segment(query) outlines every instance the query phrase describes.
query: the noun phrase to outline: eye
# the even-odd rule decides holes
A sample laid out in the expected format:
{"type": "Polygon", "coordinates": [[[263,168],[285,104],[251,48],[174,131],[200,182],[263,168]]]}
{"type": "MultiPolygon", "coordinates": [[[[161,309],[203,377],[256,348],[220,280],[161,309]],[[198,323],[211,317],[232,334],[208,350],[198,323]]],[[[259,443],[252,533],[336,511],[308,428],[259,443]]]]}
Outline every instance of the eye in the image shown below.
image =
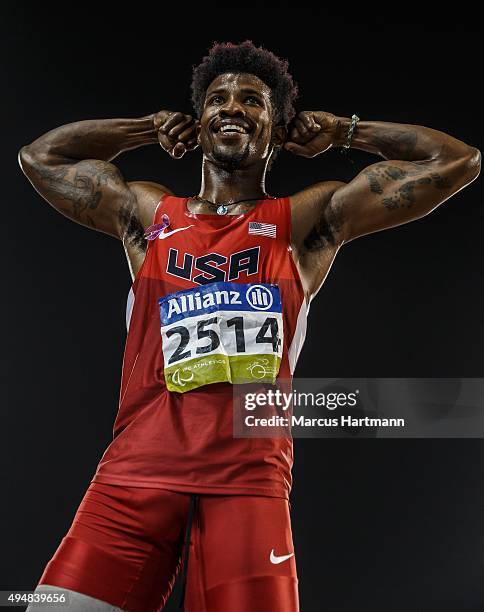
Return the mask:
{"type": "Polygon", "coordinates": [[[210,99],[210,103],[216,104],[220,104],[224,102],[223,97],[219,95],[215,95],[210,99]]]}
{"type": "Polygon", "coordinates": [[[253,96],[247,96],[245,100],[246,102],[253,103],[260,105],[260,102],[258,98],[253,96]]]}

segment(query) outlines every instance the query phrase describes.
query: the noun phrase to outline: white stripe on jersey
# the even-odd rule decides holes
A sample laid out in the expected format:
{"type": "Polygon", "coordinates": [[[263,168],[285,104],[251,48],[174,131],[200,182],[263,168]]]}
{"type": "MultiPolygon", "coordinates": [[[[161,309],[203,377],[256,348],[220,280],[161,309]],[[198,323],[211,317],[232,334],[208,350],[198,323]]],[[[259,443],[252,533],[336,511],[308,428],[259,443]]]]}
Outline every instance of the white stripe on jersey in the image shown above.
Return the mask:
{"type": "Polygon", "coordinates": [[[296,326],[293,338],[288,351],[288,358],[291,375],[293,375],[300,352],[303,346],[306,334],[307,324],[307,317],[309,310],[309,306],[307,306],[305,297],[303,297],[303,301],[300,308],[297,319],[296,326]]]}
{"type": "Polygon", "coordinates": [[[132,287],[131,287],[129,291],[127,299],[126,316],[126,323],[127,331],[129,331],[129,326],[132,313],[134,305],[135,297],[132,287]]]}

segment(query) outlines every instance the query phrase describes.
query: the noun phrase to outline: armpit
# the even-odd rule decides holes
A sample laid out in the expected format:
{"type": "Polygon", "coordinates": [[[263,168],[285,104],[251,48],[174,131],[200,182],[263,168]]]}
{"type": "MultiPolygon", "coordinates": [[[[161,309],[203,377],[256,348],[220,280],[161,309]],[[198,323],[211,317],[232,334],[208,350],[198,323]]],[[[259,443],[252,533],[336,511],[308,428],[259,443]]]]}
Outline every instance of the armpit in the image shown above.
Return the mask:
{"type": "Polygon", "coordinates": [[[334,248],[338,245],[344,222],[343,215],[343,208],[342,203],[335,200],[329,203],[323,212],[319,221],[312,229],[305,239],[303,244],[306,252],[311,252],[324,249],[329,247],[334,248]]]}
{"type": "Polygon", "coordinates": [[[129,196],[121,206],[118,212],[118,218],[121,229],[121,235],[123,243],[128,247],[134,248],[142,252],[146,252],[147,247],[147,243],[144,237],[144,228],[139,218],[136,197],[134,193],[130,192],[129,196]]]}

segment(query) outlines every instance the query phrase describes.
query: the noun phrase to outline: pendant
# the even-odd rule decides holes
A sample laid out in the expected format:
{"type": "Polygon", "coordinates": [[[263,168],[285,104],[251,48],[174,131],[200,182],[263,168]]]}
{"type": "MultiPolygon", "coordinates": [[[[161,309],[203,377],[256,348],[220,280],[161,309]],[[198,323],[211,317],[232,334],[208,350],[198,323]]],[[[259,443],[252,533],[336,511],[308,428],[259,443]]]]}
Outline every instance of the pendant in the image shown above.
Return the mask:
{"type": "Polygon", "coordinates": [[[218,215],[226,215],[228,211],[228,207],[224,204],[222,204],[218,206],[216,211],[218,215]]]}

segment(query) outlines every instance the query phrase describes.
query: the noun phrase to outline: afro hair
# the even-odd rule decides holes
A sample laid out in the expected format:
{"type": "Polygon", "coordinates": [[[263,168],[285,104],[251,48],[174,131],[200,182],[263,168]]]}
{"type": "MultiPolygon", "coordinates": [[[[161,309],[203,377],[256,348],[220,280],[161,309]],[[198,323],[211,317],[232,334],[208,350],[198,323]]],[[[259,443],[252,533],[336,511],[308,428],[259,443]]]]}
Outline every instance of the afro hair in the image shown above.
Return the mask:
{"type": "Polygon", "coordinates": [[[239,44],[215,42],[200,64],[193,68],[191,88],[193,107],[199,119],[204,105],[206,91],[213,80],[220,75],[228,72],[253,74],[262,80],[271,90],[271,99],[274,111],[274,124],[287,126],[295,115],[294,103],[297,97],[298,91],[297,86],[288,70],[288,62],[278,57],[271,52],[261,47],[256,47],[249,39],[239,44]]]}

